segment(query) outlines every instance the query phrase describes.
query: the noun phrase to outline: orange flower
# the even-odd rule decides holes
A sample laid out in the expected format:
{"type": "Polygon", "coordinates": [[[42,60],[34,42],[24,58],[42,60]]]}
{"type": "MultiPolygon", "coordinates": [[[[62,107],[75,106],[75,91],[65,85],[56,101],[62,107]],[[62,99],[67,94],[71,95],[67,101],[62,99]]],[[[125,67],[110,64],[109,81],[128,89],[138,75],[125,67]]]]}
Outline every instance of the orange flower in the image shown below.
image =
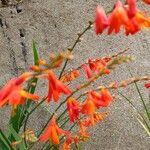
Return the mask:
{"type": "Polygon", "coordinates": [[[134,17],[130,19],[130,23],[127,27],[126,25],[126,35],[133,34],[134,34],[140,30],[141,28],[145,28],[150,27],[150,18],[146,17],[145,13],[138,11],[137,12],[134,17]]]}
{"type": "Polygon", "coordinates": [[[107,107],[113,99],[113,98],[110,93],[107,89],[103,89],[99,92],[101,93],[98,93],[94,91],[89,92],[88,95],[88,96],[85,102],[83,102],[81,111],[83,114],[92,115],[95,113],[95,109],[101,107],[107,107]]]}
{"type": "Polygon", "coordinates": [[[112,100],[113,98],[110,93],[107,89],[102,89],[100,93],[94,92],[96,91],[93,91],[90,93],[94,103],[95,103],[95,105],[97,108],[102,107],[107,107],[112,100]]]}
{"type": "Polygon", "coordinates": [[[97,35],[102,33],[103,32],[106,27],[107,29],[107,27],[109,23],[108,24],[108,19],[103,8],[104,7],[98,6],[97,7],[96,12],[95,27],[95,31],[97,35]]]}
{"type": "Polygon", "coordinates": [[[49,103],[50,99],[51,100],[52,97],[54,101],[57,102],[61,93],[67,94],[71,94],[71,90],[65,85],[60,81],[58,80],[52,71],[49,70],[44,72],[47,73],[43,76],[41,77],[47,78],[49,82],[49,87],[47,99],[49,103]]]}
{"type": "Polygon", "coordinates": [[[40,138],[41,141],[44,142],[48,141],[49,140],[53,143],[51,144],[55,144],[58,145],[59,143],[59,135],[67,135],[70,133],[68,132],[63,130],[57,126],[56,122],[56,118],[54,115],[53,118],[51,120],[49,125],[45,131],[40,138]]]}
{"type": "Polygon", "coordinates": [[[103,107],[104,106],[108,106],[109,104],[113,99],[112,95],[110,93],[107,89],[102,89],[100,93],[101,93],[101,99],[103,103],[101,103],[103,107]]]}
{"type": "Polygon", "coordinates": [[[81,112],[84,114],[90,115],[94,114],[96,107],[92,97],[91,96],[90,92],[89,94],[88,92],[88,96],[86,100],[85,101],[84,103],[83,101],[81,112]]]}
{"type": "Polygon", "coordinates": [[[16,106],[20,104],[24,104],[25,98],[26,98],[30,99],[35,100],[39,99],[39,96],[35,95],[29,93],[24,90],[23,91],[22,85],[24,82],[25,81],[31,76],[31,73],[25,73],[20,76],[20,77],[12,79],[0,90],[0,106],[3,106],[4,104],[9,103],[10,105],[14,105],[16,106]]]}
{"type": "Polygon", "coordinates": [[[77,136],[67,136],[65,141],[62,146],[62,150],[71,150],[71,144],[74,143],[78,143],[79,141],[79,137],[77,136]]]}
{"type": "Polygon", "coordinates": [[[150,83],[146,83],[145,86],[146,88],[150,88],[150,83]]]}
{"type": "Polygon", "coordinates": [[[127,37],[129,34],[133,34],[132,35],[136,33],[140,30],[140,26],[136,20],[135,21],[134,16],[131,20],[130,18],[130,24],[129,25],[125,27],[127,37]]]}
{"type": "Polygon", "coordinates": [[[62,146],[62,150],[71,150],[72,139],[66,139],[62,146]]]}
{"type": "Polygon", "coordinates": [[[65,75],[61,77],[61,81],[64,82],[68,82],[73,80],[80,76],[80,72],[78,70],[74,70],[69,74],[65,75]]]}
{"type": "Polygon", "coordinates": [[[77,101],[75,101],[77,100],[72,97],[68,99],[67,104],[68,113],[69,113],[70,122],[73,122],[78,119],[79,113],[79,105],[77,101]]]}
{"type": "Polygon", "coordinates": [[[104,120],[104,119],[107,115],[107,113],[105,113],[95,112],[93,115],[82,121],[83,125],[87,127],[92,126],[99,122],[104,120]]]}
{"type": "Polygon", "coordinates": [[[146,4],[150,4],[150,0],[144,0],[142,1],[146,3],[146,4]]]}
{"type": "Polygon", "coordinates": [[[82,67],[84,70],[88,78],[92,78],[92,72],[90,68],[88,68],[90,67],[85,64],[83,64],[82,67]]]}
{"type": "Polygon", "coordinates": [[[127,0],[128,6],[128,11],[127,9],[128,13],[129,18],[130,18],[134,17],[137,11],[136,2],[136,0],[127,0]]]}
{"type": "Polygon", "coordinates": [[[135,19],[140,26],[142,28],[146,27],[150,27],[150,18],[146,17],[147,16],[143,13],[145,12],[142,12],[138,11],[135,16],[135,19]]]}
{"type": "Polygon", "coordinates": [[[121,2],[118,0],[116,4],[115,3],[115,8],[112,13],[109,17],[109,21],[110,25],[109,24],[108,34],[111,34],[114,30],[116,34],[117,33],[120,31],[121,26],[127,26],[129,23],[129,19],[126,11],[121,2]]]}
{"type": "Polygon", "coordinates": [[[106,67],[108,59],[104,59],[106,58],[102,59],[98,59],[94,60],[89,59],[88,62],[90,69],[95,72],[98,73],[105,70],[107,72],[108,71],[109,72],[107,68],[106,67]]]}
{"type": "Polygon", "coordinates": [[[88,137],[89,139],[90,135],[87,131],[87,127],[85,126],[83,121],[80,121],[79,124],[79,134],[80,138],[79,139],[83,141],[85,141],[88,137]]]}

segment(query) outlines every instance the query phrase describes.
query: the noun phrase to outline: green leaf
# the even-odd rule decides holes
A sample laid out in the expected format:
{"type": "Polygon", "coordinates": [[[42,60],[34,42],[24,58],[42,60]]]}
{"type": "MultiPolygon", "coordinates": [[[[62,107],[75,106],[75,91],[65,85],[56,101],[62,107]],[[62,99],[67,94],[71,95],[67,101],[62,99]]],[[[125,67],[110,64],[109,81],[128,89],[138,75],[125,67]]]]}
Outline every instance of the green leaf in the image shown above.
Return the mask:
{"type": "Polygon", "coordinates": [[[79,143],[75,143],[76,148],[77,150],[81,150],[81,144],[79,143]]]}
{"type": "Polygon", "coordinates": [[[34,59],[34,65],[38,65],[39,56],[38,51],[36,44],[36,43],[33,39],[32,44],[32,46],[34,59]]]}
{"type": "MultiPolygon", "coordinates": [[[[19,141],[23,141],[21,137],[15,130],[12,125],[11,127],[10,125],[9,129],[9,133],[10,131],[14,138],[14,141],[12,142],[19,141]]],[[[20,150],[24,150],[25,148],[25,146],[23,142],[21,142],[18,146],[20,150]]]]}
{"type": "MultiPolygon", "coordinates": [[[[34,65],[38,65],[39,56],[38,51],[36,44],[36,43],[33,39],[32,43],[32,47],[33,55],[34,65]]],[[[33,81],[31,83],[28,87],[27,92],[32,93],[30,94],[34,94],[36,87],[38,79],[36,78],[31,80],[33,81]],[[33,85],[35,86],[32,86],[33,85]]],[[[29,111],[27,111],[28,109],[31,105],[31,104],[35,103],[33,102],[32,101],[28,99],[26,102],[25,107],[24,105],[24,110],[25,114],[29,111]]],[[[22,118],[21,121],[22,123],[24,120],[25,116],[24,114],[21,118],[22,118]]]]}
{"type": "Polygon", "coordinates": [[[14,150],[14,148],[12,147],[10,142],[8,138],[7,140],[7,138],[3,132],[2,132],[0,128],[0,148],[3,150],[14,150]]]}
{"type": "Polygon", "coordinates": [[[56,145],[54,145],[53,148],[53,150],[59,150],[58,146],[56,145]]]}
{"type": "MultiPolygon", "coordinates": [[[[20,123],[22,122],[19,121],[22,113],[22,106],[17,106],[16,110],[15,111],[15,115],[13,116],[11,116],[9,123],[14,129],[18,134],[20,127],[20,123]]],[[[12,134],[10,132],[9,138],[11,142],[14,141],[14,138],[12,134]]]]}
{"type": "MultiPolygon", "coordinates": [[[[39,58],[38,50],[36,44],[36,43],[33,39],[32,43],[32,47],[33,55],[34,65],[40,65],[38,64],[39,58]]],[[[32,94],[34,94],[36,87],[37,81],[37,77],[36,79],[32,79],[32,81],[30,85],[29,86],[27,91],[32,94]],[[35,86],[32,86],[32,84],[33,82],[35,86]]],[[[26,104],[26,106],[25,110],[28,109],[32,102],[29,100],[28,100],[26,104]]]]}
{"type": "MultiPolygon", "coordinates": [[[[10,121],[9,123],[11,124],[14,130],[18,133],[24,122],[24,120],[26,116],[27,112],[28,114],[28,109],[31,105],[32,104],[34,103],[28,99],[27,98],[26,104],[23,106],[18,106],[16,110],[16,114],[15,116],[11,116],[10,121]]],[[[39,56],[37,46],[36,48],[36,43],[33,39],[32,46],[33,55],[34,65],[38,65],[39,56]]],[[[26,90],[28,92],[32,94],[34,94],[36,88],[37,80],[38,79],[32,79],[32,81],[30,85],[29,84],[26,90]],[[33,82],[35,86],[32,85],[33,82]]],[[[10,140],[12,141],[14,140],[14,136],[13,138],[11,134],[10,136],[10,140]]]]}
{"type": "MultiPolygon", "coordinates": [[[[148,111],[148,109],[145,102],[141,92],[139,88],[137,83],[135,81],[134,83],[135,87],[140,98],[142,103],[147,116],[147,117],[149,120],[150,122],[150,115],[148,111]]],[[[129,69],[130,76],[133,77],[132,73],[129,69]]]]}
{"type": "Polygon", "coordinates": [[[144,117],[138,110],[134,105],[131,100],[124,95],[120,92],[117,92],[129,102],[133,109],[131,110],[134,110],[136,112],[137,116],[136,117],[137,119],[145,130],[148,134],[149,136],[150,130],[150,125],[149,125],[144,117]]]}
{"type": "Polygon", "coordinates": [[[137,116],[137,119],[138,121],[147,133],[150,137],[150,130],[137,116]]]}

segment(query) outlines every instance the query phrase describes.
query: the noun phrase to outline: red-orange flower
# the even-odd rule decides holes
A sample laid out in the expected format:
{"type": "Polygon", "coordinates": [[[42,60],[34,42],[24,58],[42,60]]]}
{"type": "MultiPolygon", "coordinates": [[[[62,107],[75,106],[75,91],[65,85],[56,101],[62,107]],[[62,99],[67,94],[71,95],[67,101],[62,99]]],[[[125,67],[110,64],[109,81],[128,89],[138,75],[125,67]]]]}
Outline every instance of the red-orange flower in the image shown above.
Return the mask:
{"type": "Polygon", "coordinates": [[[134,17],[137,11],[136,2],[136,0],[127,0],[128,6],[128,10],[127,8],[129,18],[130,18],[134,17]]]}
{"type": "Polygon", "coordinates": [[[90,135],[87,131],[87,127],[85,126],[83,121],[79,121],[79,132],[80,140],[85,141],[88,137],[89,139],[90,135]]]}
{"type": "Polygon", "coordinates": [[[101,99],[104,103],[103,102],[103,106],[108,106],[109,104],[113,99],[113,98],[110,92],[106,89],[103,89],[100,91],[101,95],[101,99]]]}
{"type": "Polygon", "coordinates": [[[107,89],[102,89],[100,92],[100,93],[93,91],[89,94],[91,94],[91,98],[92,97],[96,107],[98,108],[101,107],[107,107],[112,100],[113,98],[110,93],[107,89]]]}
{"type": "Polygon", "coordinates": [[[73,80],[80,76],[80,72],[78,70],[74,70],[70,72],[70,74],[65,75],[61,77],[61,81],[64,82],[68,82],[73,80]]]}
{"type": "Polygon", "coordinates": [[[146,3],[146,4],[150,4],[150,0],[144,0],[142,1],[146,3]]]}
{"type": "Polygon", "coordinates": [[[116,33],[118,33],[120,30],[121,26],[127,26],[129,24],[129,20],[128,15],[125,9],[120,1],[118,0],[116,4],[115,3],[115,8],[109,17],[109,21],[110,25],[109,24],[108,34],[110,34],[114,31],[116,33]]]}
{"type": "Polygon", "coordinates": [[[67,138],[63,144],[62,146],[62,150],[71,150],[72,139],[71,138],[67,138]]]}
{"type": "Polygon", "coordinates": [[[99,122],[104,120],[104,119],[107,115],[107,113],[104,113],[96,112],[91,116],[82,121],[83,125],[87,127],[92,126],[99,122]]]}
{"type": "Polygon", "coordinates": [[[126,25],[126,35],[130,34],[134,34],[140,30],[140,29],[150,27],[150,18],[146,17],[145,13],[143,12],[137,11],[137,12],[134,17],[130,19],[130,23],[127,27],[126,25]]]}
{"type": "Polygon", "coordinates": [[[95,113],[95,109],[98,108],[103,107],[107,107],[113,99],[113,98],[110,93],[107,89],[102,89],[100,92],[100,93],[93,91],[89,92],[88,95],[87,100],[86,98],[85,102],[83,102],[81,111],[83,114],[92,115],[95,113]]]}
{"type": "Polygon", "coordinates": [[[108,24],[108,19],[103,8],[104,7],[98,6],[97,7],[96,12],[95,27],[95,31],[97,35],[102,33],[103,32],[106,27],[107,29],[107,27],[109,23],[108,24]]]}
{"type": "Polygon", "coordinates": [[[90,67],[85,64],[83,64],[82,67],[84,70],[88,78],[92,78],[92,72],[90,68],[88,68],[90,67]]]}
{"type": "Polygon", "coordinates": [[[92,97],[91,96],[90,92],[89,94],[88,92],[88,96],[86,100],[85,99],[85,103],[84,101],[82,105],[81,112],[84,114],[90,115],[94,114],[96,107],[92,97]]]}
{"type": "Polygon", "coordinates": [[[65,141],[62,146],[62,150],[71,150],[71,144],[74,143],[78,143],[79,141],[79,137],[77,136],[69,136],[71,135],[67,136],[65,141]]]}
{"type": "Polygon", "coordinates": [[[133,34],[132,35],[136,33],[140,30],[140,26],[137,21],[136,21],[134,17],[130,19],[130,24],[129,25],[125,27],[126,33],[124,33],[128,36],[129,34],[133,34]]]}
{"type": "Polygon", "coordinates": [[[51,120],[49,125],[40,138],[41,141],[44,142],[45,142],[49,140],[53,143],[51,144],[55,144],[58,145],[59,143],[59,135],[67,135],[70,133],[68,132],[63,130],[57,126],[56,122],[56,118],[57,117],[53,116],[52,120],[51,120]]]}
{"type": "Polygon", "coordinates": [[[105,71],[107,73],[111,72],[107,69],[107,66],[106,68],[108,61],[109,63],[110,58],[109,60],[104,58],[105,59],[98,59],[94,60],[90,59],[88,61],[89,66],[92,71],[98,73],[102,71],[105,71]]]}
{"type": "Polygon", "coordinates": [[[16,105],[15,106],[20,104],[24,104],[25,98],[30,98],[28,99],[36,100],[40,98],[36,95],[31,94],[27,92],[24,89],[23,91],[22,85],[24,82],[25,81],[31,76],[31,73],[25,73],[20,76],[20,77],[12,79],[0,90],[0,106],[2,106],[8,103],[8,104],[12,105],[16,105]]]}
{"type": "Polygon", "coordinates": [[[77,100],[72,97],[68,99],[67,104],[68,113],[69,113],[70,122],[73,122],[78,119],[79,115],[79,104],[77,100]]]}
{"type": "Polygon", "coordinates": [[[146,88],[150,88],[150,83],[146,83],[145,86],[146,88]]]}
{"type": "Polygon", "coordinates": [[[41,77],[47,78],[49,83],[49,87],[48,94],[47,98],[48,102],[53,98],[54,101],[57,102],[61,93],[67,94],[71,94],[71,90],[65,85],[60,81],[57,79],[55,75],[52,71],[49,70],[44,73],[47,73],[43,76],[41,77]]]}
{"type": "Polygon", "coordinates": [[[137,21],[141,28],[148,27],[150,27],[150,18],[146,17],[145,13],[143,12],[138,11],[135,16],[135,20],[137,21]]]}

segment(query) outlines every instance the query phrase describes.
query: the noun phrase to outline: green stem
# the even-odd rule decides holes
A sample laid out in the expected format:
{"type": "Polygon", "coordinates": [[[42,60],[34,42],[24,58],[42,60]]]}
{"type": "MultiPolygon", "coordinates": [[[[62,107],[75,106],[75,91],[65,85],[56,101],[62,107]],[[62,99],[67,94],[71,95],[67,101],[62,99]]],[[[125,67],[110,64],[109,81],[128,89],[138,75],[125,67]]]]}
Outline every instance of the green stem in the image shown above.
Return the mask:
{"type": "Polygon", "coordinates": [[[150,114],[149,113],[146,105],[142,95],[137,84],[138,83],[134,83],[135,85],[141,100],[144,107],[146,113],[149,120],[150,122],[150,114]]]}
{"type": "MultiPolygon", "coordinates": [[[[23,127],[24,133],[25,133],[27,125],[28,120],[31,114],[46,100],[46,98],[45,98],[39,103],[28,113],[24,123],[24,129],[23,127]]],[[[27,146],[27,144],[26,137],[24,137],[24,141],[26,148],[27,146]]]]}
{"type": "MultiPolygon", "coordinates": [[[[149,120],[150,122],[150,113],[149,115],[148,110],[145,103],[142,95],[136,82],[134,82],[136,89],[139,95],[143,105],[146,113],[149,120]]],[[[133,77],[132,73],[130,69],[128,69],[129,72],[131,77],[133,77]]]]}
{"type": "Polygon", "coordinates": [[[64,117],[64,115],[67,111],[67,109],[65,109],[62,113],[57,119],[57,122],[59,122],[59,120],[60,120],[63,115],[64,117]]]}
{"type": "Polygon", "coordinates": [[[132,107],[132,109],[133,107],[136,112],[142,119],[146,125],[149,131],[150,131],[150,128],[147,122],[141,113],[136,109],[134,105],[129,98],[128,98],[120,92],[117,92],[128,101],[132,107]]]}
{"type": "Polygon", "coordinates": [[[9,150],[14,150],[14,147],[13,149],[9,141],[3,133],[1,129],[0,130],[0,135],[1,135],[3,139],[6,143],[9,148],[9,150]]]}
{"type": "Polygon", "coordinates": [[[62,105],[75,93],[75,90],[72,94],[67,97],[64,101],[59,104],[59,105],[55,110],[46,123],[40,132],[39,131],[38,138],[40,136],[47,126],[52,118],[62,105]]]}
{"type": "MultiPolygon", "coordinates": [[[[76,121],[70,128],[68,131],[70,131],[74,128],[77,123],[76,121]]],[[[60,139],[60,142],[63,140],[64,136],[63,135],[60,139]]],[[[53,145],[49,148],[51,149],[53,146],[53,145]]],[[[42,148],[41,150],[43,150],[42,148]]]]}
{"type": "MultiPolygon", "coordinates": [[[[77,38],[75,42],[71,48],[68,49],[72,52],[76,46],[77,44],[78,43],[79,43],[82,36],[90,29],[91,29],[91,28],[94,23],[95,22],[89,21],[89,25],[80,33],[79,33],[77,38]]],[[[70,59],[66,59],[66,60],[63,67],[59,76],[59,79],[62,77],[63,73],[64,72],[66,67],[69,60],[70,59]]],[[[113,8],[110,10],[108,10],[106,14],[108,14],[112,12],[113,8]]]]}
{"type": "MultiPolygon", "coordinates": [[[[78,43],[79,43],[81,38],[86,32],[87,31],[90,29],[91,29],[91,27],[93,23],[94,22],[89,22],[89,25],[79,34],[78,35],[77,40],[76,38],[75,42],[71,48],[69,48],[69,51],[72,52],[76,46],[77,44],[78,43]]],[[[70,59],[66,59],[66,60],[62,69],[59,76],[59,80],[61,78],[66,67],[69,60],[70,59]]]]}

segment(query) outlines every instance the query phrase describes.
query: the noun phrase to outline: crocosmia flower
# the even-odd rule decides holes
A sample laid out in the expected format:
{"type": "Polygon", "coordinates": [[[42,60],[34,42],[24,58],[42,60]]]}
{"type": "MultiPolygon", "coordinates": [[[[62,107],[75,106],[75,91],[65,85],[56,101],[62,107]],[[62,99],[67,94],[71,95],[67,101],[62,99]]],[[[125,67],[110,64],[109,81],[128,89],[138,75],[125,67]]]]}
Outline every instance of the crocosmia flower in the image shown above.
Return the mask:
{"type": "Polygon", "coordinates": [[[67,136],[66,137],[65,141],[62,146],[62,150],[71,150],[71,145],[72,143],[76,143],[76,145],[79,141],[79,137],[77,136],[69,136],[71,135],[67,136]]]}
{"type": "Polygon", "coordinates": [[[144,0],[142,1],[146,3],[146,4],[150,4],[150,0],[144,0]]]}
{"type": "Polygon", "coordinates": [[[129,20],[128,15],[125,9],[120,1],[118,0],[113,11],[109,17],[109,22],[110,26],[109,24],[108,34],[110,34],[114,31],[116,33],[118,33],[120,30],[121,26],[127,26],[129,24],[129,20]]]}
{"type": "Polygon", "coordinates": [[[52,120],[51,120],[49,125],[42,135],[41,134],[40,140],[44,143],[49,140],[51,140],[49,141],[53,143],[51,144],[55,144],[58,145],[60,141],[59,140],[59,135],[67,135],[70,133],[66,131],[65,131],[58,127],[58,125],[56,123],[56,118],[57,117],[53,116],[52,120]]]}
{"type": "Polygon", "coordinates": [[[136,4],[136,0],[127,0],[128,8],[128,10],[127,8],[129,18],[131,18],[135,16],[137,9],[136,4]]]}
{"type": "Polygon", "coordinates": [[[129,25],[125,27],[126,31],[126,35],[133,34],[134,34],[143,28],[147,28],[150,27],[150,18],[147,17],[144,12],[137,11],[137,12],[134,17],[130,19],[130,24],[129,25]]]}
{"type": "Polygon", "coordinates": [[[150,27],[150,18],[147,17],[144,12],[142,12],[138,11],[135,16],[135,19],[141,28],[145,28],[150,27]]]}
{"type": "Polygon", "coordinates": [[[89,93],[87,99],[83,102],[81,112],[84,114],[90,115],[94,114],[96,107],[94,102],[90,94],[89,93]]]}
{"type": "Polygon", "coordinates": [[[108,106],[113,99],[113,98],[110,92],[106,89],[102,89],[100,92],[102,97],[101,98],[103,99],[101,99],[104,103],[102,104],[106,103],[105,104],[104,106],[108,106]]]}
{"type": "Polygon", "coordinates": [[[104,113],[96,112],[91,116],[89,117],[84,120],[82,120],[82,122],[84,126],[89,127],[95,125],[97,124],[95,123],[97,123],[104,120],[104,119],[107,115],[107,113],[104,113]]]}
{"type": "Polygon", "coordinates": [[[96,26],[95,30],[97,35],[102,33],[103,32],[106,27],[107,29],[107,27],[109,23],[108,24],[108,19],[103,8],[104,7],[98,6],[97,5],[96,13],[95,26],[96,26]]]}
{"type": "Polygon", "coordinates": [[[93,91],[90,93],[92,98],[94,102],[96,107],[98,108],[103,107],[107,107],[109,105],[113,98],[110,93],[107,89],[102,89],[99,93],[94,91],[93,91]]]}
{"type": "Polygon", "coordinates": [[[83,63],[82,67],[84,70],[88,78],[92,78],[92,72],[88,65],[84,64],[83,63]]]}
{"type": "Polygon", "coordinates": [[[3,105],[8,103],[8,104],[16,106],[20,104],[24,104],[25,100],[25,98],[26,98],[30,99],[35,100],[39,99],[39,96],[32,94],[29,93],[24,90],[23,91],[22,85],[31,75],[31,73],[25,73],[20,76],[20,77],[12,79],[0,90],[0,106],[4,106],[3,105]]]}
{"type": "Polygon", "coordinates": [[[77,100],[72,97],[68,99],[67,104],[67,109],[69,114],[70,122],[73,122],[78,119],[79,113],[79,104],[77,100]]]}
{"type": "Polygon", "coordinates": [[[81,121],[83,120],[79,121],[79,134],[80,140],[85,141],[88,137],[89,139],[90,135],[87,131],[87,127],[83,124],[85,123],[81,121]]]}
{"type": "Polygon", "coordinates": [[[150,83],[146,83],[145,86],[146,88],[150,88],[150,83]]]}
{"type": "Polygon", "coordinates": [[[102,71],[104,72],[105,70],[106,74],[108,72],[109,74],[109,70],[107,69],[107,65],[108,61],[107,63],[105,59],[97,59],[95,60],[89,59],[88,62],[90,68],[93,72],[98,73],[102,71]]]}
{"type": "Polygon", "coordinates": [[[60,81],[57,79],[55,75],[52,71],[48,70],[49,71],[46,71],[44,75],[40,76],[41,77],[47,78],[49,83],[49,87],[48,94],[47,98],[48,102],[53,98],[54,101],[57,102],[61,93],[67,94],[71,94],[72,93],[70,89],[60,81]]]}
{"type": "Polygon", "coordinates": [[[63,76],[62,76],[60,80],[63,82],[69,82],[74,80],[78,77],[80,76],[80,72],[77,70],[72,70],[74,71],[70,72],[71,73],[63,76]]]}

